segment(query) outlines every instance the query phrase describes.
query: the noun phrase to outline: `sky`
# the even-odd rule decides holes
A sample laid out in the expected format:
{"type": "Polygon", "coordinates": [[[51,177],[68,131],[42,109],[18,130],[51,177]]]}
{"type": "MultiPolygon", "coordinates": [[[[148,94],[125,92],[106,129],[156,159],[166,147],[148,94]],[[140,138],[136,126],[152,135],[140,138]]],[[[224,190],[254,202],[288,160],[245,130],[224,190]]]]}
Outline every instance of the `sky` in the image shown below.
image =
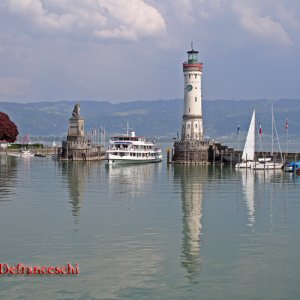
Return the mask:
{"type": "Polygon", "coordinates": [[[223,99],[261,99],[300,98],[299,72],[300,68],[300,0],[294,0],[41,0],[0,0],[0,101],[22,102],[73,100],[80,101],[89,100],[117,102],[183,98],[183,81],[182,64],[187,58],[186,52],[191,49],[191,40],[195,50],[199,50],[199,59],[204,65],[202,80],[203,98],[208,100],[223,99]]]}

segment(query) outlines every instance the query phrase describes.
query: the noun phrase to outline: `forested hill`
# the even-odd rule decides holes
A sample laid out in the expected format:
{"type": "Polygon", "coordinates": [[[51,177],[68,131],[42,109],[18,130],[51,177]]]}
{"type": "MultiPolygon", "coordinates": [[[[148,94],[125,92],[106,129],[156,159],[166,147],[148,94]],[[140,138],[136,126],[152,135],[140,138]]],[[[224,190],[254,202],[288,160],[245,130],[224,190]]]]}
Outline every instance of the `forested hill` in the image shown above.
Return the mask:
{"type": "MultiPolygon", "coordinates": [[[[139,101],[114,104],[107,102],[81,101],[81,114],[86,122],[86,129],[99,128],[104,125],[108,134],[123,133],[127,120],[131,127],[135,129],[138,134],[154,137],[176,137],[178,130],[180,133],[183,104],[183,100],[179,99],[172,100],[139,101]]],[[[248,128],[253,109],[257,111],[257,124],[261,123],[264,135],[269,136],[271,132],[271,100],[260,99],[262,100],[213,100],[203,100],[203,114],[205,135],[214,138],[223,140],[225,139],[232,140],[236,139],[237,124],[240,123],[241,136],[244,136],[248,128]]],[[[41,102],[22,104],[18,103],[0,102],[0,111],[7,113],[17,125],[21,135],[29,132],[31,136],[66,136],[68,120],[71,116],[76,101],[60,101],[58,102],[41,102]]],[[[274,114],[279,136],[285,136],[285,120],[288,119],[290,138],[298,139],[300,127],[300,100],[281,99],[273,102],[274,106],[274,114]]]]}

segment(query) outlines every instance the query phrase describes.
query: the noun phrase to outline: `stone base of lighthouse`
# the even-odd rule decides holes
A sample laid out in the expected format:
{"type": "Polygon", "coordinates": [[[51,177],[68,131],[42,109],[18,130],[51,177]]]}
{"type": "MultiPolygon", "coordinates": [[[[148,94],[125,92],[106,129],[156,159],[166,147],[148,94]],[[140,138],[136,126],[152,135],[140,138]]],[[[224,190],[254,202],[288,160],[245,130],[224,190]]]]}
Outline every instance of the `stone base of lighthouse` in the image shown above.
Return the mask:
{"type": "Polygon", "coordinates": [[[197,164],[201,165],[214,164],[219,164],[234,165],[241,161],[242,151],[237,151],[227,146],[221,144],[212,140],[208,140],[206,141],[174,141],[174,147],[172,153],[172,160],[168,159],[168,163],[183,164],[197,164]]]}
{"type": "Polygon", "coordinates": [[[174,144],[174,152],[172,158],[172,162],[175,163],[184,163],[205,164],[209,164],[209,143],[205,141],[190,141],[184,140],[186,141],[175,141],[174,144]]]}

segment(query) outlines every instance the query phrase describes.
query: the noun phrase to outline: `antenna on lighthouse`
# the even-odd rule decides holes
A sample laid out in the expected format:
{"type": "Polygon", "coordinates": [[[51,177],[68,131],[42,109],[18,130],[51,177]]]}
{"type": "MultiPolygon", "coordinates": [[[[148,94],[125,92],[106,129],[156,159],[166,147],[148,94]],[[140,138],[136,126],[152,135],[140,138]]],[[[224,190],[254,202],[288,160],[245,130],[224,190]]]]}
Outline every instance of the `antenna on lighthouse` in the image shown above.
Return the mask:
{"type": "Polygon", "coordinates": [[[191,41],[191,49],[193,52],[193,41],[191,41]]]}

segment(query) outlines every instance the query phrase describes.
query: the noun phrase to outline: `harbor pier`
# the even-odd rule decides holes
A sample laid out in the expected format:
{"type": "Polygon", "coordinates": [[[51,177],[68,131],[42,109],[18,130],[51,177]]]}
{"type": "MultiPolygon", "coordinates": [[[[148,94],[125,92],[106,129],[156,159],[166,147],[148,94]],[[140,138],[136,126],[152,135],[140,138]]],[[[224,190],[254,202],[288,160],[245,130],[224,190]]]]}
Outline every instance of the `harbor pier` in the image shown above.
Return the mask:
{"type": "MultiPolygon", "coordinates": [[[[199,165],[213,164],[234,165],[241,162],[242,156],[243,151],[234,149],[225,145],[218,143],[210,141],[202,142],[195,142],[183,143],[180,141],[174,141],[174,149],[169,149],[167,155],[167,159],[168,163],[175,164],[201,164],[199,165]]],[[[300,160],[300,152],[281,152],[261,151],[255,151],[255,161],[259,158],[272,158],[273,161],[287,163],[300,160]]]]}

